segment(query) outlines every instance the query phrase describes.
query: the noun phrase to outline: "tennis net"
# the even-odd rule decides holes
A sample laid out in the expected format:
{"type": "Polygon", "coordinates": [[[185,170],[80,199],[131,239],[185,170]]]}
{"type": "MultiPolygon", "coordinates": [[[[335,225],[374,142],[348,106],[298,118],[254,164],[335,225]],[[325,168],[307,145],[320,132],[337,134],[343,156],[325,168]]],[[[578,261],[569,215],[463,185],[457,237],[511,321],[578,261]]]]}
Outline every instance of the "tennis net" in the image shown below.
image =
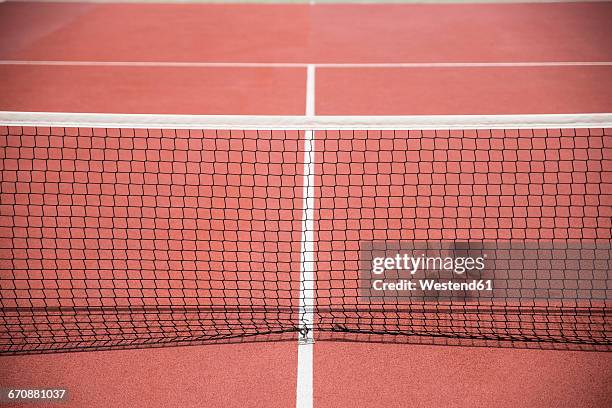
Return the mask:
{"type": "Polygon", "coordinates": [[[400,117],[269,117],[71,114],[0,112],[0,354],[14,354],[253,341],[301,340],[355,341],[601,350],[612,351],[610,255],[611,251],[612,115],[436,116],[400,117]]]}

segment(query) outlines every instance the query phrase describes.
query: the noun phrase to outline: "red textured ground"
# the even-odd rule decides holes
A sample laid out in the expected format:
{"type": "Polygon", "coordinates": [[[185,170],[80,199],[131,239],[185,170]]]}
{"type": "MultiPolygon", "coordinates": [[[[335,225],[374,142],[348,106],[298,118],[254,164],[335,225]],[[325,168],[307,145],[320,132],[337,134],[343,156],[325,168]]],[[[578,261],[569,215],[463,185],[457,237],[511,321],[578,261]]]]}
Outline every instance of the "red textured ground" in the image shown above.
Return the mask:
{"type": "MultiPolygon", "coordinates": [[[[0,8],[0,59],[72,61],[372,63],[401,62],[612,62],[612,3],[565,4],[328,6],[286,5],[149,5],[1,3],[0,8]]],[[[488,407],[493,406],[595,407],[612,405],[612,355],[599,353],[367,344],[319,343],[315,344],[314,376],[315,407],[416,406],[488,407]]],[[[96,406],[165,407],[236,406],[289,407],[295,403],[297,348],[295,343],[263,343],[0,358],[0,387],[61,386],[70,390],[70,407],[96,406]]],[[[304,114],[306,68],[182,67],[25,66],[0,64],[0,110],[226,114],[304,114]]],[[[474,114],[612,112],[612,65],[579,67],[395,68],[321,68],[317,70],[316,109],[317,114],[474,114]]]]}

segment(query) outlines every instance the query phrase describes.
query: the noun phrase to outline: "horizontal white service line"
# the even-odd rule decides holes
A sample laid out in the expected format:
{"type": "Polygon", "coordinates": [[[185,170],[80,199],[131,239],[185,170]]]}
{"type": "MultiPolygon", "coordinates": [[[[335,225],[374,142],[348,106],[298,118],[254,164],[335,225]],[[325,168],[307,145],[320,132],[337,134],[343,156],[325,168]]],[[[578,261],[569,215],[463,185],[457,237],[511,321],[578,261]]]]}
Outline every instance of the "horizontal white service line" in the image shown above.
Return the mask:
{"type": "Polygon", "coordinates": [[[303,68],[310,66],[317,68],[473,68],[528,67],[554,67],[577,66],[612,66],[612,61],[579,61],[503,62],[419,62],[375,63],[325,63],[259,62],[207,62],[151,61],[77,61],[55,60],[0,60],[0,65],[62,66],[94,66],[104,67],[108,66],[127,67],[165,67],[188,68],[303,68]]]}
{"type": "Polygon", "coordinates": [[[186,129],[266,130],[438,130],[485,129],[547,129],[570,128],[612,128],[612,113],[568,114],[485,115],[428,115],[406,116],[276,116],[220,115],[129,114],[78,113],[0,111],[0,126],[70,127],[93,128],[186,129]]]}
{"type": "MultiPolygon", "coordinates": [[[[349,4],[355,6],[379,4],[380,0],[62,0],[60,2],[72,3],[142,3],[181,4],[185,3],[190,4],[251,4],[255,3],[270,4],[303,4],[318,5],[341,4],[349,4]]],[[[479,4],[520,3],[526,2],[526,0],[385,0],[382,4],[479,4]]],[[[563,3],[574,2],[577,0],[529,0],[530,3],[563,3]]],[[[60,0],[0,0],[0,1],[46,3],[59,2],[60,0]]],[[[605,2],[610,0],[580,0],[583,2],[605,2]]]]}

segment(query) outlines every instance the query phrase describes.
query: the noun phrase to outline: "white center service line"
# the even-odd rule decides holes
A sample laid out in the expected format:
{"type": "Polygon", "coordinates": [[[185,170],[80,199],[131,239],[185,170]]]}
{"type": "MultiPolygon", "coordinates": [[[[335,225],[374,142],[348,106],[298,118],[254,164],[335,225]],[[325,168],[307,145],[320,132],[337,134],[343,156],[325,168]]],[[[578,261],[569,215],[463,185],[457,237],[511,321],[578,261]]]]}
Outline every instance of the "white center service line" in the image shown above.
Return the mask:
{"type": "Polygon", "coordinates": [[[122,67],[164,67],[187,68],[304,68],[312,67],[317,68],[345,69],[358,68],[487,68],[556,67],[579,66],[585,67],[598,66],[612,66],[612,61],[568,61],[548,62],[544,61],[538,62],[423,62],[369,63],[316,63],[254,62],[195,62],[163,61],[76,61],[54,60],[0,60],[0,65],[62,66],[122,67]]]}
{"type": "MultiPolygon", "coordinates": [[[[314,286],[314,216],[315,192],[314,188],[315,178],[315,145],[314,130],[305,130],[304,149],[304,174],[303,179],[301,260],[300,281],[300,304],[299,323],[301,330],[298,346],[298,363],[296,397],[296,408],[313,408],[313,385],[314,309],[315,305],[314,286]]],[[[307,117],[315,116],[315,65],[308,65],[306,79],[306,106],[305,113],[307,117]]]]}

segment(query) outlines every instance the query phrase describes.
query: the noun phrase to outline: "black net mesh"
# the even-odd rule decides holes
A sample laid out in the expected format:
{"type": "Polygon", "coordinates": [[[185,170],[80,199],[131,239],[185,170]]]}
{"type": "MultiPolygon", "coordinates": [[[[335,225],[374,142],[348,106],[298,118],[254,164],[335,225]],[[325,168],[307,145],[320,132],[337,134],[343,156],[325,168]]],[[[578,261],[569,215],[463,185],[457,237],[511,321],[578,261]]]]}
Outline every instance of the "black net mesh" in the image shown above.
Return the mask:
{"type": "Polygon", "coordinates": [[[612,350],[610,269],[612,137],[611,129],[416,131],[315,131],[314,208],[304,212],[304,147],[305,131],[196,130],[0,127],[0,353],[48,352],[250,341],[293,340],[308,334],[318,340],[366,341],[612,350]],[[444,281],[491,280],[492,291],[412,292],[372,291],[371,261],[376,256],[392,256],[401,252],[461,256],[487,254],[487,267],[478,274],[431,271],[414,275],[444,281]],[[300,284],[304,225],[312,225],[314,236],[314,321],[302,322],[300,284]]]}

